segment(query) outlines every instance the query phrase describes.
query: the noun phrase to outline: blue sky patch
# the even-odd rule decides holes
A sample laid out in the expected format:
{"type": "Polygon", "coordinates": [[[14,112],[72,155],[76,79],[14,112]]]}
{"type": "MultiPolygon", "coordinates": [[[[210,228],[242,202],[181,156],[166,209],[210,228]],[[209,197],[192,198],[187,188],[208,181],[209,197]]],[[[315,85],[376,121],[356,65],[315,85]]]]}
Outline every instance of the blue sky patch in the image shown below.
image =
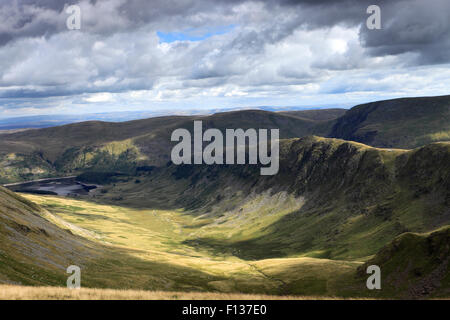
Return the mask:
{"type": "Polygon", "coordinates": [[[157,31],[157,34],[160,40],[160,42],[164,42],[169,43],[177,41],[201,41],[217,35],[225,34],[230,32],[237,26],[233,25],[227,25],[229,26],[224,26],[206,29],[190,29],[185,31],[179,32],[167,32],[157,31]]]}

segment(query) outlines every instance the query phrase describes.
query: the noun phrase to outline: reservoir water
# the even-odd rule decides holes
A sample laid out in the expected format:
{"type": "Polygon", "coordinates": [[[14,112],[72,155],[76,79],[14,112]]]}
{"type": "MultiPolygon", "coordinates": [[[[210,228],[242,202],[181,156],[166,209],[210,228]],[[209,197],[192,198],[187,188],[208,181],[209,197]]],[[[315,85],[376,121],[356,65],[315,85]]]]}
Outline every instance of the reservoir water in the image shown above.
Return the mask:
{"type": "Polygon", "coordinates": [[[64,196],[71,196],[86,195],[92,190],[98,187],[95,185],[90,185],[82,183],[77,181],[75,177],[68,177],[64,178],[45,179],[13,184],[5,185],[5,187],[11,190],[16,192],[20,192],[42,194],[50,194],[64,196]]]}

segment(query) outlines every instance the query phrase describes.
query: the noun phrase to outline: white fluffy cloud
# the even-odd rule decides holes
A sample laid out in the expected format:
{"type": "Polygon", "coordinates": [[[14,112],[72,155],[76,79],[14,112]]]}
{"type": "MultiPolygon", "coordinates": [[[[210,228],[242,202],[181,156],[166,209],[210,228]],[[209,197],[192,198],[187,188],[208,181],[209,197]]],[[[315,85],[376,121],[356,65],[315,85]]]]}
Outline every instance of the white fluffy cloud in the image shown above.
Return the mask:
{"type": "MultiPolygon", "coordinates": [[[[349,105],[363,101],[409,95],[448,94],[450,80],[447,52],[435,52],[448,48],[448,41],[441,41],[448,32],[445,16],[446,2],[439,0],[427,11],[418,1],[413,2],[422,11],[406,10],[386,3],[386,24],[383,31],[367,31],[365,27],[366,9],[352,0],[346,0],[347,6],[340,7],[334,1],[298,1],[297,5],[286,1],[217,1],[214,6],[204,1],[160,1],[152,2],[132,0],[79,1],[82,12],[82,30],[72,31],[65,29],[65,6],[58,1],[15,1],[10,6],[0,5],[0,15],[6,22],[0,26],[0,114],[16,114],[39,110],[56,113],[142,109],[187,108],[263,105],[349,105]],[[412,19],[412,11],[427,17],[437,13],[439,23],[433,23],[427,32],[403,34],[399,26],[405,26],[404,15],[412,19]],[[158,37],[158,32],[170,35],[175,32],[178,40],[170,41],[158,37]],[[428,33],[436,39],[420,42],[428,33]],[[400,39],[402,46],[390,39],[400,39]],[[387,9],[398,9],[397,14],[387,9]]],[[[410,26],[423,25],[419,17],[411,21],[410,26]]]]}

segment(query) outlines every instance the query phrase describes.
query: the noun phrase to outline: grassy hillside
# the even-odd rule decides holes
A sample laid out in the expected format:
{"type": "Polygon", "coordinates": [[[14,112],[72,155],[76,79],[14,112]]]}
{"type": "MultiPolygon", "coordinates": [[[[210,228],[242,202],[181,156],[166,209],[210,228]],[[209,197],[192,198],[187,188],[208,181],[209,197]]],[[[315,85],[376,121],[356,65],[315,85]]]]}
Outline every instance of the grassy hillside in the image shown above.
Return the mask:
{"type": "MultiPolygon", "coordinates": [[[[284,295],[365,297],[374,294],[364,289],[365,279],[357,276],[357,268],[370,259],[391,240],[406,232],[427,232],[449,224],[449,185],[450,143],[437,143],[414,150],[385,150],[343,140],[309,137],[281,141],[281,173],[273,177],[261,177],[257,166],[201,166],[183,167],[171,165],[142,172],[137,176],[125,176],[97,190],[94,194],[78,200],[52,196],[30,195],[18,196],[1,188],[0,223],[2,240],[0,282],[12,284],[65,286],[65,268],[71,264],[81,265],[83,271],[82,282],[84,287],[150,290],[254,293],[284,295]]],[[[406,285],[396,290],[383,292],[384,297],[413,296],[406,285]]],[[[432,294],[445,295],[448,287],[445,283],[432,294]]]]}
{"type": "Polygon", "coordinates": [[[288,111],[283,111],[279,113],[285,114],[303,119],[313,120],[318,121],[326,121],[338,119],[346,113],[347,109],[335,108],[329,109],[318,109],[310,110],[288,111]]]}
{"type": "Polygon", "coordinates": [[[399,148],[413,148],[438,141],[450,141],[450,96],[442,96],[439,97],[407,98],[375,102],[357,106],[348,111],[345,115],[338,119],[328,136],[332,137],[361,142],[370,145],[378,147],[399,148]]]}
{"type": "MultiPolygon", "coordinates": [[[[333,285],[336,275],[350,275],[361,263],[299,258],[284,262],[265,260],[250,262],[228,255],[216,256],[204,251],[199,251],[183,244],[184,239],[198,228],[194,218],[176,211],[144,210],[96,204],[91,202],[54,197],[26,195],[26,199],[0,187],[0,234],[2,246],[0,253],[0,283],[7,284],[37,286],[41,285],[63,287],[67,280],[66,268],[73,264],[80,266],[82,271],[82,287],[87,288],[100,288],[197,292],[251,293],[283,295],[291,292],[304,295],[338,295],[338,288],[333,285]],[[292,287],[284,287],[279,284],[285,284],[292,287]],[[327,269],[331,272],[321,272],[327,269]],[[29,200],[37,202],[39,206],[29,200]]],[[[12,295],[21,294],[13,290],[12,295]]]]}
{"type": "Polygon", "coordinates": [[[67,230],[77,230],[80,234],[84,234],[82,230],[65,224],[59,227],[50,221],[58,223],[57,218],[33,203],[5,189],[0,187],[0,237],[2,245],[0,249],[0,282],[34,285],[45,283],[55,285],[62,282],[64,278],[65,268],[75,261],[83,265],[93,258],[99,256],[99,251],[91,246],[89,242],[67,230]]]}
{"type": "MultiPolygon", "coordinates": [[[[134,244],[133,249],[119,245],[111,245],[102,235],[98,235],[94,229],[88,230],[62,219],[60,215],[54,215],[31,202],[0,187],[0,234],[2,246],[0,253],[0,283],[27,285],[42,285],[65,286],[67,275],[65,271],[68,266],[74,264],[82,267],[82,285],[86,287],[124,289],[128,288],[154,290],[210,291],[214,288],[207,283],[222,280],[223,276],[202,272],[201,268],[195,269],[183,262],[173,263],[178,260],[172,255],[162,252],[155,254],[134,244]]],[[[88,220],[101,221],[100,217],[94,214],[88,214],[88,220]]],[[[264,288],[264,279],[260,279],[260,283],[255,283],[255,288],[264,288]]],[[[108,221],[108,211],[103,208],[104,220],[108,221]]],[[[89,204],[79,203],[86,206],[89,211],[89,204]]],[[[63,204],[65,199],[60,199],[63,204]]]]}
{"type": "Polygon", "coordinates": [[[161,117],[117,123],[94,121],[84,122],[49,128],[28,130],[9,134],[3,134],[0,149],[0,153],[21,153],[33,151],[42,153],[43,158],[53,163],[69,149],[73,148],[103,145],[109,143],[135,139],[144,136],[148,139],[153,137],[164,138],[170,142],[170,133],[177,128],[192,128],[193,120],[203,120],[205,127],[228,128],[238,127],[243,128],[280,128],[281,137],[293,137],[300,136],[310,133],[316,121],[311,119],[301,119],[280,113],[256,110],[248,110],[232,112],[220,113],[209,116],[177,116],[161,117]]]}
{"type": "Polygon", "coordinates": [[[221,293],[203,292],[177,292],[155,291],[133,290],[94,289],[81,288],[80,290],[72,290],[63,288],[47,287],[32,287],[4,285],[0,285],[0,300],[319,300],[323,299],[330,300],[338,299],[334,297],[314,296],[280,296],[256,294],[221,293]]]}
{"type": "Polygon", "coordinates": [[[0,187],[0,283],[12,284],[65,286],[67,266],[74,264],[82,266],[84,287],[94,288],[272,294],[281,295],[364,297],[374,295],[365,289],[365,280],[359,268],[366,261],[377,263],[386,268],[388,282],[380,297],[397,297],[448,296],[448,274],[438,271],[447,267],[448,233],[419,235],[450,226],[450,142],[423,143],[436,140],[447,140],[448,110],[447,97],[387,101],[358,106],[339,116],[340,111],[277,113],[251,110],[192,117],[164,117],[121,123],[88,122],[38,130],[30,130],[0,135],[0,182],[20,181],[47,176],[77,175],[89,182],[104,185],[88,195],[75,199],[38,195],[18,195],[0,187]],[[175,165],[170,162],[171,132],[177,128],[192,129],[194,119],[202,119],[204,128],[280,128],[280,172],[274,176],[261,176],[258,165],[175,165]],[[384,149],[352,141],[318,136],[332,135],[392,148],[384,149]],[[396,274],[400,267],[408,269],[403,278],[399,279],[396,274]],[[425,254],[428,258],[411,261],[411,257],[425,254]],[[404,146],[406,150],[391,147],[404,146]]]}
{"type": "Polygon", "coordinates": [[[395,294],[402,291],[404,298],[410,297],[419,298],[428,296],[441,297],[450,297],[450,226],[447,226],[433,232],[423,234],[411,233],[402,234],[380,250],[375,257],[359,268],[359,274],[365,278],[364,271],[368,265],[377,265],[381,266],[383,281],[383,295],[395,294]]]}
{"type": "Polygon", "coordinates": [[[165,165],[170,159],[170,151],[173,145],[170,140],[171,133],[177,128],[185,128],[192,131],[193,120],[203,120],[205,129],[211,127],[223,129],[237,127],[245,129],[250,128],[280,128],[280,136],[285,138],[303,136],[314,132],[325,133],[326,129],[318,129],[314,126],[327,122],[298,118],[277,113],[253,110],[235,112],[221,113],[210,116],[172,117],[162,117],[118,123],[95,122],[93,121],[43,129],[31,130],[9,134],[3,134],[0,143],[0,183],[12,182],[37,179],[42,177],[70,175],[88,170],[132,172],[139,165],[165,165]]]}
{"type": "Polygon", "coordinates": [[[280,137],[285,139],[313,135],[338,138],[360,142],[377,147],[400,148],[413,148],[437,141],[450,141],[450,97],[445,97],[413,98],[382,101],[357,106],[347,111],[340,109],[308,110],[301,111],[273,112],[257,110],[249,110],[220,113],[209,116],[180,116],[162,117],[118,123],[92,121],[42,129],[23,131],[1,135],[0,146],[0,183],[4,183],[37,179],[42,177],[72,175],[87,171],[116,171],[131,173],[139,166],[164,166],[170,159],[170,151],[174,144],[170,142],[170,135],[176,128],[185,128],[192,131],[193,120],[202,120],[205,128],[217,128],[223,130],[227,128],[255,128],[280,129],[280,137]]]}
{"type": "Polygon", "coordinates": [[[204,249],[214,254],[231,254],[247,260],[286,257],[300,255],[312,257],[349,260],[369,257],[398,235],[408,231],[425,232],[450,223],[450,189],[448,184],[450,169],[450,143],[437,143],[411,151],[373,148],[361,144],[334,139],[309,137],[282,141],[281,147],[280,173],[272,177],[261,177],[256,166],[172,166],[156,169],[138,177],[139,183],[132,177],[105,187],[95,195],[95,201],[112,203],[140,208],[157,208],[167,210],[184,210],[188,214],[194,216],[200,229],[184,242],[197,249],[204,249]]]}
{"type": "MultiPolygon", "coordinates": [[[[247,261],[227,252],[219,253],[202,248],[195,248],[184,242],[202,231],[203,224],[195,217],[181,210],[151,209],[138,209],[122,206],[101,204],[83,200],[75,200],[49,196],[23,195],[28,199],[37,203],[65,221],[83,228],[98,236],[96,242],[107,243],[116,248],[124,248],[129,254],[128,260],[119,256],[114,259],[115,266],[109,265],[108,276],[108,288],[130,288],[152,290],[204,291],[250,293],[314,295],[339,295],[339,288],[334,285],[336,276],[352,275],[361,262],[356,261],[335,261],[300,257],[281,261],[277,259],[263,259],[255,261],[247,261]],[[144,274],[160,274],[161,283],[142,282],[136,279],[144,274]],[[120,278],[129,273],[131,278],[124,287],[124,281],[120,278]],[[132,262],[131,257],[140,261],[140,267],[136,268],[132,262]],[[183,277],[183,281],[175,282],[179,277],[183,277]],[[161,265],[160,269],[154,265],[161,265]]],[[[93,283],[87,282],[86,286],[92,287],[93,283]]]]}

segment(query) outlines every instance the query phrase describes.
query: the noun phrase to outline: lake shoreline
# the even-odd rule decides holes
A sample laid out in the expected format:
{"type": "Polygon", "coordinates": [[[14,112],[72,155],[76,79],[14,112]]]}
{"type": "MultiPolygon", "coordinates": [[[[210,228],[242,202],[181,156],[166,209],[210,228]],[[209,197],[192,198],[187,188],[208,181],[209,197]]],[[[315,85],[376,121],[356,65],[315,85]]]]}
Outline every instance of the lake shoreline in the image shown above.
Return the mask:
{"type": "Polygon", "coordinates": [[[3,187],[15,192],[18,192],[47,195],[70,196],[74,196],[87,195],[90,191],[98,188],[100,186],[93,184],[87,184],[76,180],[77,176],[67,176],[69,177],[52,178],[48,178],[3,185],[3,187]]]}

